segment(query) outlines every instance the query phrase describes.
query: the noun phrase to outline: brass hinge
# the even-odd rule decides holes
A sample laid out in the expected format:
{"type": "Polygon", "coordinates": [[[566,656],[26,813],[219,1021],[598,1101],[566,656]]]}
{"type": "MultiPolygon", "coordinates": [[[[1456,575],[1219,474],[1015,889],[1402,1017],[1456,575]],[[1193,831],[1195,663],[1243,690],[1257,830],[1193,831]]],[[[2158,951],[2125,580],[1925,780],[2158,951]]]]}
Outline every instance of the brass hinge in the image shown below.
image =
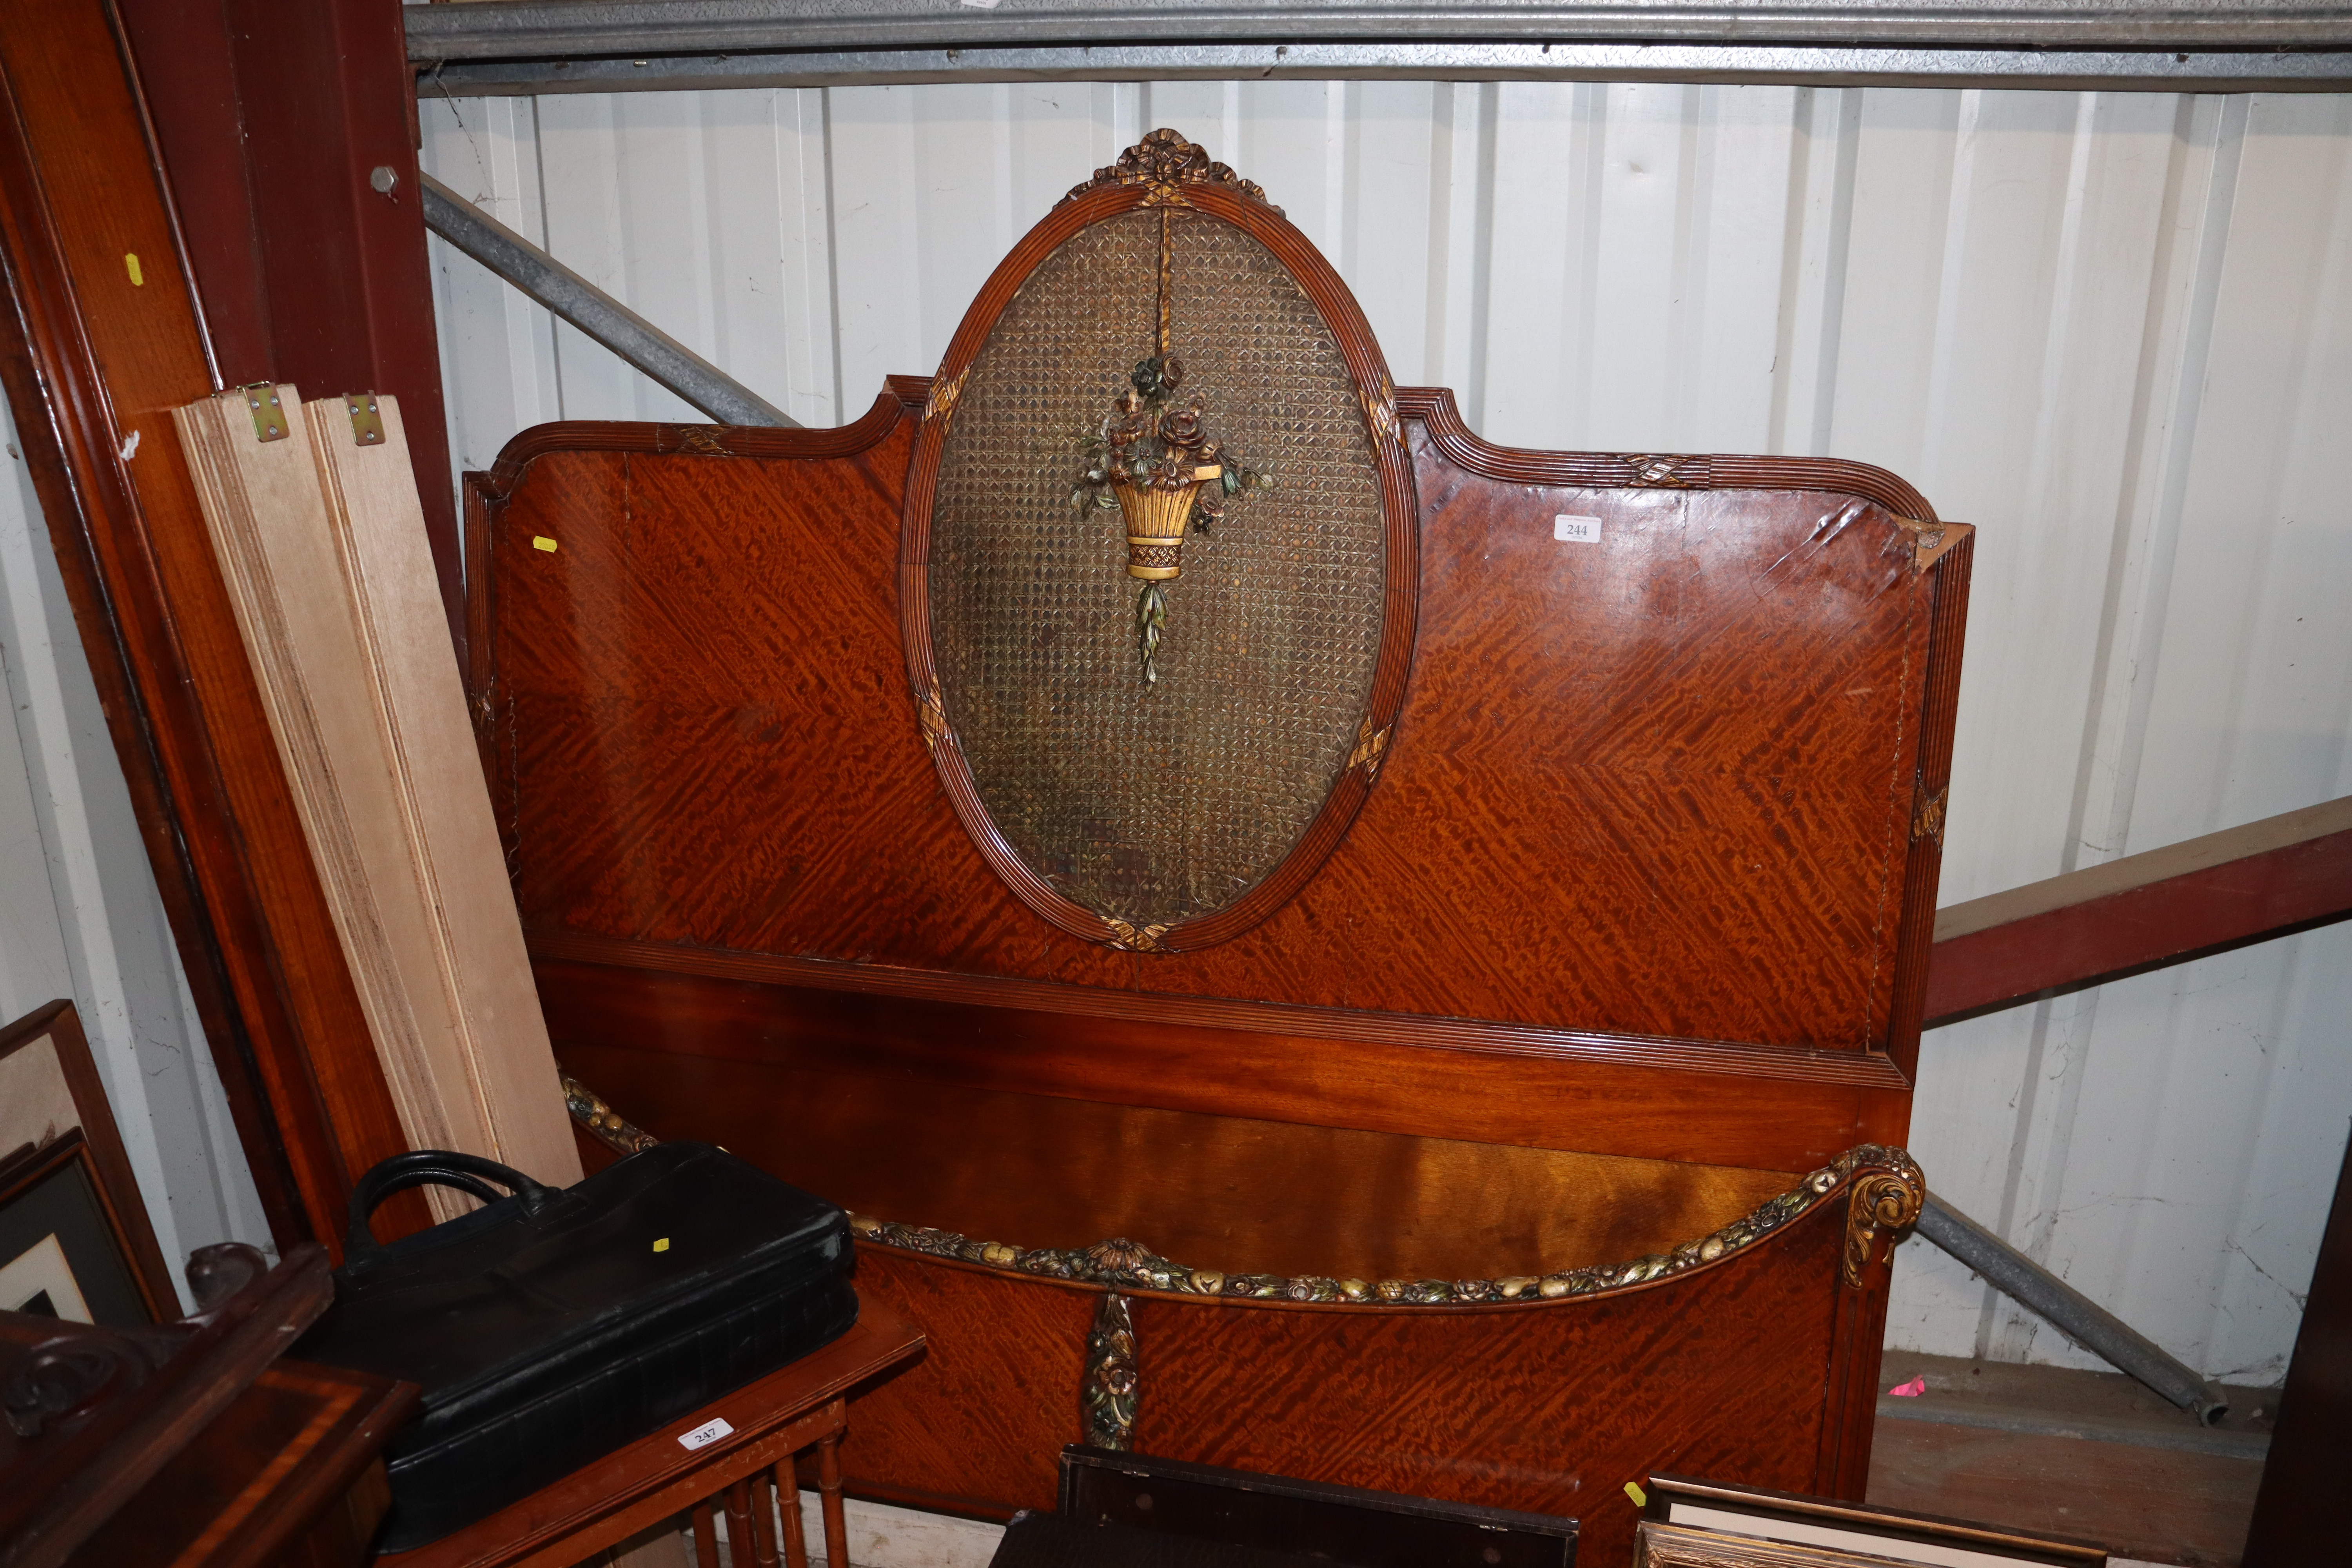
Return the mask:
{"type": "Polygon", "coordinates": [[[375,395],[372,393],[345,395],[346,408],[352,426],[354,444],[362,447],[383,444],[386,438],[382,417],[375,395]]]}
{"type": "Polygon", "coordinates": [[[236,389],[243,395],[250,411],[257,441],[268,442],[286,438],[290,430],[284,416],[276,386],[270,382],[263,381],[243,385],[236,389]]]}

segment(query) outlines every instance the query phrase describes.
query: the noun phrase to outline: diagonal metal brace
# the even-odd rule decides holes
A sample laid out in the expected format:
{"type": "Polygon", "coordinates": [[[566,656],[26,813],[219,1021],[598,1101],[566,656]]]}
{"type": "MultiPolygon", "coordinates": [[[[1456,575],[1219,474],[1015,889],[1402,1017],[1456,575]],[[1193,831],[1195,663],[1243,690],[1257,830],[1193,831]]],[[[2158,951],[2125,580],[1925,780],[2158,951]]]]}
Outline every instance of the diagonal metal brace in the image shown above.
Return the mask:
{"type": "Polygon", "coordinates": [[[1916,1232],[1966,1265],[1987,1282],[2051,1322],[2074,1342],[2103,1358],[2209,1426],[2219,1423],[2229,1410],[2224,1393],[2007,1242],[1930,1193],[1916,1221],[1916,1232]]]}
{"type": "Polygon", "coordinates": [[[422,177],[424,216],[432,231],[660,384],[720,423],[729,426],[802,427],[799,423],[513,230],[494,219],[429,174],[422,177]]]}

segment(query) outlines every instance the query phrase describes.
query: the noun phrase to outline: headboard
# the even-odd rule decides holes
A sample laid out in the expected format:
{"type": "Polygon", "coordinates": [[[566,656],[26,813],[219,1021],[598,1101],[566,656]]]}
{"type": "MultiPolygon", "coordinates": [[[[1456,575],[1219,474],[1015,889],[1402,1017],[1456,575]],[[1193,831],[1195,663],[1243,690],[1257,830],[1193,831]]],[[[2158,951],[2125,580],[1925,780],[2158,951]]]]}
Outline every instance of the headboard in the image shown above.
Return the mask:
{"type": "MultiPolygon", "coordinates": [[[[931,378],[897,377],[860,421],[828,432],[571,422],[528,430],[467,484],[474,693],[486,764],[558,1058],[620,1116],[662,1135],[710,1137],[872,1215],[1053,1249],[1122,1236],[1188,1262],[1321,1276],[1480,1278],[1601,1263],[1705,1235],[1820,1167],[1809,1206],[1879,1167],[1845,1151],[1904,1142],[1934,899],[1971,540],[1891,474],[1832,459],[1507,450],[1478,439],[1444,391],[1396,387],[1345,285],[1263,194],[1171,132],[1156,132],[1060,204],[998,267],[931,378]]],[[[1866,1304],[1818,1318],[1862,1373],[1804,1384],[1825,1415],[1784,1483],[1860,1486],[1885,1266],[1867,1247],[1847,1281],[1866,1304]]],[[[1039,1505],[1012,1483],[901,1483],[873,1471],[871,1488],[982,1509],[1039,1505]]]]}

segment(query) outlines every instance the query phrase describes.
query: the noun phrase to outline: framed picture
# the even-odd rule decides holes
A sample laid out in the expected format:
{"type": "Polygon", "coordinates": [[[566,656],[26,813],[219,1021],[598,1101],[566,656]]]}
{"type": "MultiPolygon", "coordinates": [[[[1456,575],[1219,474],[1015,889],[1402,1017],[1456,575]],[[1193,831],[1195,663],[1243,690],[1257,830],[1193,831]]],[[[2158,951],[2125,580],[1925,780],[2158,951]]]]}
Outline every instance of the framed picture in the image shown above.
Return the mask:
{"type": "Polygon", "coordinates": [[[2104,1568],[2109,1560],[2104,1547],[2092,1542],[2053,1537],[1982,1523],[1675,1476],[1651,1477],[1635,1551],[1635,1568],[1893,1568],[1908,1563],[1928,1568],[2104,1568]]]}
{"type": "Polygon", "coordinates": [[[58,1000],[0,1029],[0,1310],[113,1326],[134,1326],[178,1319],[179,1303],[72,1003],[58,1000]]]}

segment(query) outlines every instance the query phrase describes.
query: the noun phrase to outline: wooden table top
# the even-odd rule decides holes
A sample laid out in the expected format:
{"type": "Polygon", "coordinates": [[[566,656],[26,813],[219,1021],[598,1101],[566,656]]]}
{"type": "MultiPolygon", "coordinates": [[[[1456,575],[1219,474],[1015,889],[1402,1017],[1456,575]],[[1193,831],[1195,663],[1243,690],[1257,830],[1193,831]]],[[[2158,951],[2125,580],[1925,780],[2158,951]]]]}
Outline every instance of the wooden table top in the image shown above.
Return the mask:
{"type": "Polygon", "coordinates": [[[732,1391],[476,1523],[413,1551],[378,1558],[381,1568],[486,1568],[489,1564],[523,1563],[603,1521],[643,1510],[642,1504],[675,1489],[677,1511],[716,1489],[698,1478],[716,1467],[742,1470],[747,1449],[759,1449],[755,1466],[772,1464],[824,1436],[823,1408],[859,1385],[914,1360],[924,1349],[925,1336],[889,1308],[869,1298],[861,1300],[859,1321],[840,1338],[749,1384],[732,1391]],[[733,1428],[726,1436],[689,1450],[679,1439],[717,1419],[733,1428]]]}

